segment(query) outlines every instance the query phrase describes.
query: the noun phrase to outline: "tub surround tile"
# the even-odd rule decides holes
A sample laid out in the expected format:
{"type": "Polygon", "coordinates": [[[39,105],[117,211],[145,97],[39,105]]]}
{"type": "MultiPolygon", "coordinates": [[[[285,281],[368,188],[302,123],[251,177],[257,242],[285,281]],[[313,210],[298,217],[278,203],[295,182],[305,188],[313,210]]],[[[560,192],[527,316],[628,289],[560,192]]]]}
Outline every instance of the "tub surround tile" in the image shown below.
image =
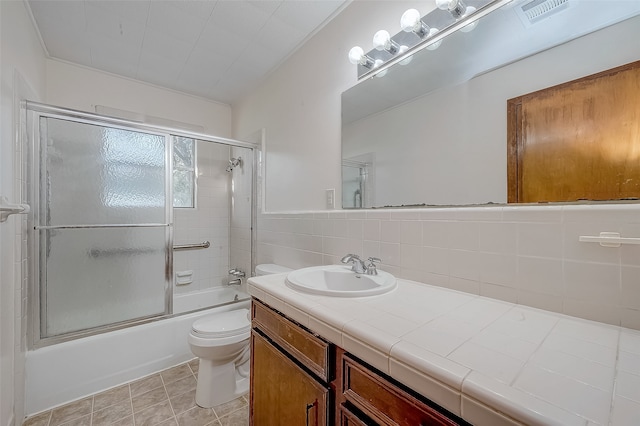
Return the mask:
{"type": "Polygon", "coordinates": [[[372,297],[342,299],[300,294],[285,286],[283,279],[266,281],[260,277],[251,279],[251,287],[265,294],[277,294],[285,309],[281,312],[288,314],[287,307],[308,313],[310,329],[329,339],[351,353],[457,414],[468,414],[470,421],[501,425],[624,425],[626,420],[640,414],[640,332],[511,303],[399,279],[397,289],[388,294],[372,297]],[[308,311],[304,305],[318,303],[308,311]]]}

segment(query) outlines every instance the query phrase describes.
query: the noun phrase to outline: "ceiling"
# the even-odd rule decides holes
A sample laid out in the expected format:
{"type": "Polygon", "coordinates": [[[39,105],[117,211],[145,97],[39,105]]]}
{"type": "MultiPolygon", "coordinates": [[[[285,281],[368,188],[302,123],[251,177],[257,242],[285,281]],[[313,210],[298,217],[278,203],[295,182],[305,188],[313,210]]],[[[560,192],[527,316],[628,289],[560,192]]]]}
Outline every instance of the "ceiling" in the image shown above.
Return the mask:
{"type": "Polygon", "coordinates": [[[81,0],[27,0],[45,48],[50,57],[59,59],[229,104],[236,102],[251,91],[273,70],[346,5],[346,0],[81,0]]]}

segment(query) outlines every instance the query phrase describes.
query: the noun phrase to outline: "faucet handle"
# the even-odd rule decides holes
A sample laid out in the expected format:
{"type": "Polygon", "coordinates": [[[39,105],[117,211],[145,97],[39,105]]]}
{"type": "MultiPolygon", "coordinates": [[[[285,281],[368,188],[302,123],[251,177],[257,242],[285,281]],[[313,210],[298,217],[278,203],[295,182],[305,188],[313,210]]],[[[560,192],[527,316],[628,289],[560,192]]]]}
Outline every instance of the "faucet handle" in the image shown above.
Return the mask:
{"type": "Polygon", "coordinates": [[[360,257],[356,254],[348,254],[343,257],[342,256],[341,262],[346,264],[347,263],[348,263],[355,259],[360,260],[360,257]]]}
{"type": "Polygon", "coordinates": [[[381,259],[376,257],[369,257],[368,259],[369,263],[366,268],[366,271],[365,271],[367,275],[378,275],[376,264],[381,262],[381,259]]]}

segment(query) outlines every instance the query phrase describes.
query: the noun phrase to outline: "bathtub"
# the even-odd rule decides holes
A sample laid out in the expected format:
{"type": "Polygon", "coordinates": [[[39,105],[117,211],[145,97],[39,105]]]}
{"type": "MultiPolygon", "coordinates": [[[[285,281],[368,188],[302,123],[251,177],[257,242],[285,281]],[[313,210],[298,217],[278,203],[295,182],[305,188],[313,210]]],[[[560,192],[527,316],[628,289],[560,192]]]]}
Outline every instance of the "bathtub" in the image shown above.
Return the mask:
{"type": "MultiPolygon", "coordinates": [[[[197,319],[208,314],[249,307],[251,303],[247,300],[196,312],[80,339],[28,351],[26,355],[26,378],[25,411],[28,416],[119,385],[184,362],[193,358],[187,340],[192,323],[197,319]]],[[[234,289],[234,293],[240,293],[241,297],[247,295],[234,289]]]]}
{"type": "Polygon", "coordinates": [[[196,291],[180,294],[174,294],[173,305],[173,310],[174,314],[178,314],[188,312],[205,308],[209,306],[218,306],[233,302],[236,296],[241,300],[248,299],[250,296],[237,287],[212,287],[212,288],[200,291],[196,291]]]}

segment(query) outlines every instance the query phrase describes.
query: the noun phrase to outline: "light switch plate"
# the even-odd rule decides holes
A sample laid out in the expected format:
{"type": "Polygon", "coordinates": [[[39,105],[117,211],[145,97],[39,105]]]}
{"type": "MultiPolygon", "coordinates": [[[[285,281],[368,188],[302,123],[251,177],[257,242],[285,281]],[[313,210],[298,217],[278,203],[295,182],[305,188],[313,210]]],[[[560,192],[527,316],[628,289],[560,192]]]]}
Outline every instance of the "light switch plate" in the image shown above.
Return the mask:
{"type": "Polygon", "coordinates": [[[335,209],[335,189],[326,189],[326,208],[331,210],[335,209]]]}

